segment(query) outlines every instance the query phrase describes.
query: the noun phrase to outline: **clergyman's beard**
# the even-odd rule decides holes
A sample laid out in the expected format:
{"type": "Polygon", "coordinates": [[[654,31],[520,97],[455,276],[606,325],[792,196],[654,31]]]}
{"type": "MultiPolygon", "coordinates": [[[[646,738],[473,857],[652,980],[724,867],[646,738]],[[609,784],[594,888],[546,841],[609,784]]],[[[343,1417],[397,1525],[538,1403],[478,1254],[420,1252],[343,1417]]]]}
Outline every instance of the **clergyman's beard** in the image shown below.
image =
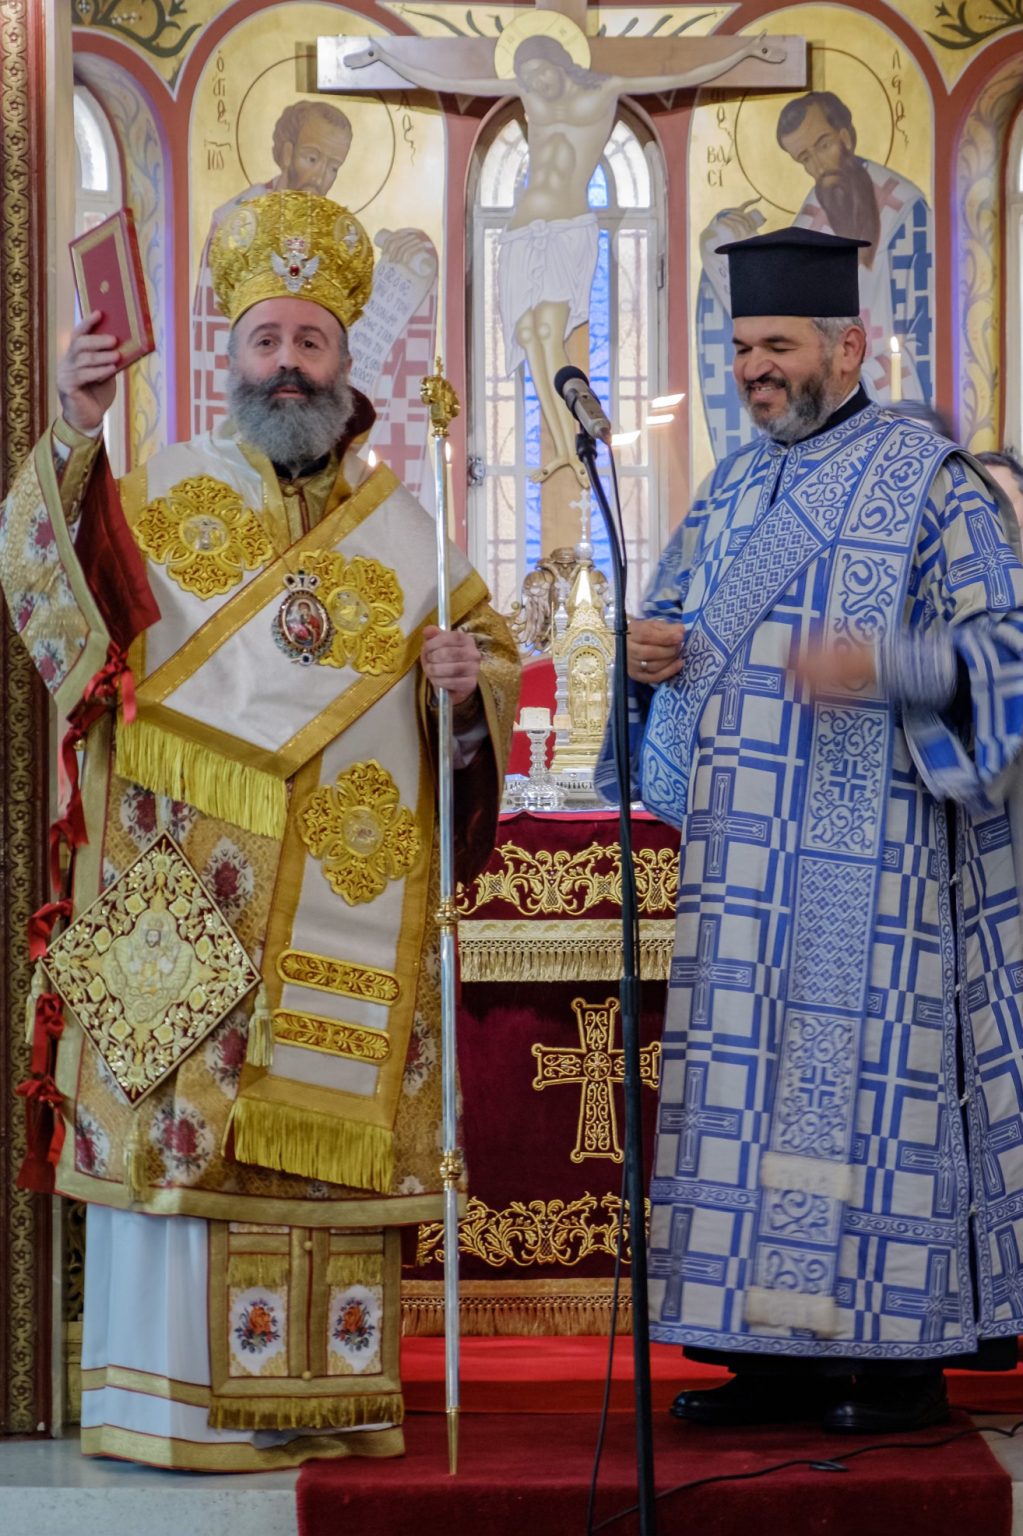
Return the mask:
{"type": "Polygon", "coordinates": [[[768,375],[768,380],[785,391],[788,403],[784,413],[761,420],[750,396],[752,386],[748,385],[743,389],[743,403],[755,425],[776,441],[788,445],[808,437],[823,426],[836,407],[827,385],[827,375],[823,370],[796,387],[780,375],[768,375]]]}
{"type": "Polygon", "coordinates": [[[817,196],[834,234],[849,238],[863,239],[870,242],[870,250],[864,253],[871,262],[880,236],[880,216],[874,184],[869,172],[862,161],[850,153],[845,156],[839,170],[838,179],[829,183],[819,182],[816,186],[817,196]]]}
{"type": "Polygon", "coordinates": [[[257,381],[247,379],[233,360],[229,367],[227,394],[230,412],[243,437],[276,464],[298,471],[322,458],[337,445],[354,413],[353,391],[341,373],[329,384],[317,385],[298,368],[281,369],[268,379],[257,381]],[[294,388],[300,391],[302,399],[278,398],[276,392],[283,388],[294,388]]]}

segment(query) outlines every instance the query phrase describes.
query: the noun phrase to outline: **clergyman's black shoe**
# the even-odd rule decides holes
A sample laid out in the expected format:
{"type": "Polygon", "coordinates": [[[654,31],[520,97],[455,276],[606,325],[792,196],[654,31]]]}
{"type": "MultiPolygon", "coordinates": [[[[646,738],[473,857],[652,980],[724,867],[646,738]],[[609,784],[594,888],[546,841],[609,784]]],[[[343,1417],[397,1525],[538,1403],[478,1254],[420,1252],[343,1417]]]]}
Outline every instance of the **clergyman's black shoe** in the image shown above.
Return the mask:
{"type": "Polygon", "coordinates": [[[937,1371],[910,1377],[865,1376],[856,1379],[852,1392],[825,1412],[822,1423],[827,1431],[841,1433],[899,1434],[946,1423],[949,1416],[949,1404],[943,1372],[937,1371]]]}
{"type": "Polygon", "coordinates": [[[681,1420],[722,1428],[816,1420],[833,1403],[848,1396],[852,1383],[850,1377],[824,1378],[817,1376],[794,1376],[760,1372],[737,1375],[719,1387],[683,1391],[676,1396],[670,1408],[671,1415],[681,1420]]]}

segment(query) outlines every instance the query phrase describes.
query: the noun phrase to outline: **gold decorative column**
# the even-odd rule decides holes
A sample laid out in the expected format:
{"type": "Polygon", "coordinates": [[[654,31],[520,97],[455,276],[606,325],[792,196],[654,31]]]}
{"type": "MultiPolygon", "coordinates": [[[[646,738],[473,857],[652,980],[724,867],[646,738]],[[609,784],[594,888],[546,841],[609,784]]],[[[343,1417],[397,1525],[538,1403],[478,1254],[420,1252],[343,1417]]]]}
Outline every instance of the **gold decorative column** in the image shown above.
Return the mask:
{"type": "MultiPolygon", "coordinates": [[[[13,1089],[29,1072],[23,1019],[28,982],[27,919],[45,898],[49,713],[44,692],[4,610],[0,632],[0,846],[4,853],[0,874],[0,1214],[0,1432],[25,1434],[51,1425],[50,1358],[51,1200],[19,1191],[14,1184],[24,1150],[24,1110],[13,1089]]],[[[0,490],[2,496],[45,422],[47,393],[46,74],[54,0],[3,0],[0,12],[0,312],[0,490]]]]}

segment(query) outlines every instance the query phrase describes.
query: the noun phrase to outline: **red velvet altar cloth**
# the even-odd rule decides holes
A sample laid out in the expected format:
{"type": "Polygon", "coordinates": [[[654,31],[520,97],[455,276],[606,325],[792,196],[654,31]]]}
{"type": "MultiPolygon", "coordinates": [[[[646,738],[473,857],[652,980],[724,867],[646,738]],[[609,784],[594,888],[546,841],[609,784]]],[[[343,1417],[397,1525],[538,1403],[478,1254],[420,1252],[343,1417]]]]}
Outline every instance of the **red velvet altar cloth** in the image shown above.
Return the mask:
{"type": "MultiPolygon", "coordinates": [[[[804,1462],[839,1459],[878,1441],[877,1437],[840,1438],[803,1426],[713,1432],[658,1416],[654,1425],[655,1470],[659,1529],[711,1536],[749,1536],[750,1530],[817,1536],[959,1536],[964,1530],[990,1536],[1011,1536],[1012,1482],[978,1434],[942,1446],[948,1433],[969,1427],[967,1419],[956,1413],[952,1426],[899,1438],[902,1448],[873,1450],[843,1462],[844,1472],[813,1470],[804,1462]],[[724,1477],[742,1480],[720,1481],[668,1495],[679,1484],[724,1477]],[[798,1457],[804,1464],[784,1470],[767,1470],[798,1457]]],[[[488,1536],[559,1536],[583,1531],[597,1424],[584,1415],[498,1414],[461,1419],[458,1476],[448,1476],[445,1419],[438,1414],[406,1420],[406,1457],[389,1461],[312,1461],[300,1470],[297,1487],[299,1536],[334,1536],[340,1530],[379,1530],[393,1535],[448,1536],[453,1532],[486,1532],[488,1536]]],[[[635,1432],[630,1416],[616,1415],[609,1420],[595,1514],[597,1524],[635,1504],[635,1432]]],[[[636,1536],[639,1522],[632,1515],[608,1527],[614,1536],[636,1536]]]]}
{"type": "MultiPolygon", "coordinates": [[[[501,817],[497,848],[482,876],[460,894],[460,942],[463,972],[458,1030],[470,1201],[461,1229],[462,1327],[465,1333],[598,1333],[607,1329],[620,1197],[624,1124],[618,985],[620,974],[620,877],[617,812],[516,814],[501,817]]],[[[677,885],[677,834],[645,813],[634,816],[635,859],[643,930],[645,975],[641,1022],[644,1075],[644,1137],[648,1166],[652,1147],[659,1045],[677,885]]],[[[443,1328],[440,1224],[421,1228],[415,1266],[405,1270],[404,1323],[410,1333],[439,1333],[443,1328]]]]}

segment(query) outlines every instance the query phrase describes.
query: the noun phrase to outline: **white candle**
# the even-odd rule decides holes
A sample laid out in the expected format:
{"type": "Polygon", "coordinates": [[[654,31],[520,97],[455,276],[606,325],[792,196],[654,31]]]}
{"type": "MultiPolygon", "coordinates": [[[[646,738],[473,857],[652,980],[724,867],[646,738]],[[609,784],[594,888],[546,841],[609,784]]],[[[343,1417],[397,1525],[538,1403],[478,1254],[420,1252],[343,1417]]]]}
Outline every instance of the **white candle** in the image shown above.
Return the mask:
{"type": "Polygon", "coordinates": [[[891,336],[890,341],[891,363],[891,387],[890,398],[892,403],[899,403],[902,399],[902,374],[901,351],[899,340],[897,336],[891,336]]]}
{"type": "Polygon", "coordinates": [[[544,707],[522,707],[520,713],[517,728],[525,732],[536,730],[551,730],[551,717],[549,709],[544,707]]]}

